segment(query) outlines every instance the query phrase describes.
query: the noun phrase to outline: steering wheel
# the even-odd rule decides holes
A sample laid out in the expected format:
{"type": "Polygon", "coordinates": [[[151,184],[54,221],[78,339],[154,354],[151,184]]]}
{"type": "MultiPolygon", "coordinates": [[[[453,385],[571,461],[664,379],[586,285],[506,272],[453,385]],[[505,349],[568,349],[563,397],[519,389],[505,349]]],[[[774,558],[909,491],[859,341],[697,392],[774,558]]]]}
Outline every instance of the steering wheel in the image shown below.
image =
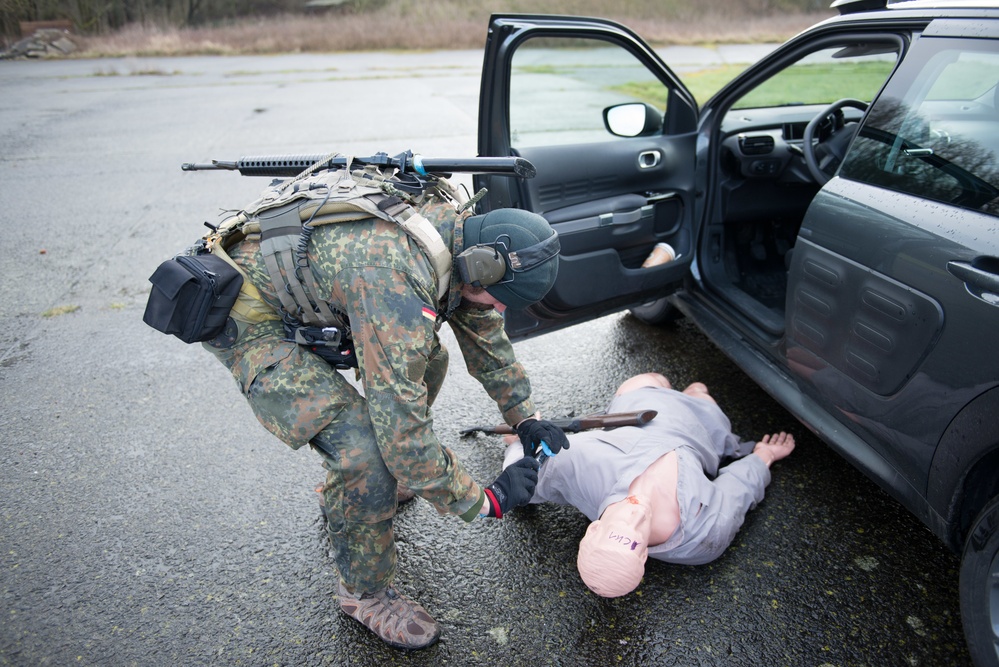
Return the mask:
{"type": "Polygon", "coordinates": [[[844,157],[847,149],[859,126],[857,122],[845,123],[842,108],[850,107],[865,111],[869,104],[855,99],[845,98],[837,101],[825,108],[808,123],[804,132],[802,148],[806,165],[813,178],[821,186],[830,180],[844,157]],[[814,138],[818,138],[818,142],[813,144],[814,138]]]}

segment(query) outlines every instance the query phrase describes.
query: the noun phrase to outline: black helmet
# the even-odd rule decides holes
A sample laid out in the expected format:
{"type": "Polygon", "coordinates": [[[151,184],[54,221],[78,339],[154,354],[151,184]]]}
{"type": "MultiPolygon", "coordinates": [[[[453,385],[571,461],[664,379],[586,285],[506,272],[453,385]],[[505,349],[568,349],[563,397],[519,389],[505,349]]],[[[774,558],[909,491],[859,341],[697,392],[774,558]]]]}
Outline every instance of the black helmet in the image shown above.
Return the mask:
{"type": "Polygon", "coordinates": [[[541,300],[554,284],[557,273],[560,246],[557,234],[542,216],[524,210],[504,208],[467,218],[463,226],[463,250],[455,260],[463,282],[470,285],[484,287],[490,295],[511,309],[523,309],[541,300]]]}

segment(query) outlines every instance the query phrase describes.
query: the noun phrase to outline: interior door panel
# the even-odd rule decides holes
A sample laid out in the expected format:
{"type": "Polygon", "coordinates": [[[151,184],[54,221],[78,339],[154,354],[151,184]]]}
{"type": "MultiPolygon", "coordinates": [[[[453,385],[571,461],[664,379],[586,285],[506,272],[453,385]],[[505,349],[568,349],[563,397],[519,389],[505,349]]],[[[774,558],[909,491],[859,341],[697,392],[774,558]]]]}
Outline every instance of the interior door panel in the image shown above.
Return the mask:
{"type": "Polygon", "coordinates": [[[599,145],[549,147],[528,149],[520,152],[538,168],[538,176],[524,183],[524,203],[544,215],[560,235],[562,248],[558,281],[543,303],[550,311],[563,313],[577,309],[591,309],[602,304],[613,307],[638,295],[654,294],[664,284],[678,280],[684,271],[679,264],[643,269],[641,264],[657,242],[669,242],[681,256],[690,253],[689,240],[680,234],[687,206],[685,200],[692,169],[675,170],[675,156],[683,151],[673,145],[693,138],[692,134],[681,138],[658,138],[665,148],[646,140],[620,141],[599,145]],[[651,167],[643,167],[639,156],[650,151],[674,157],[651,167]]]}
{"type": "MultiPolygon", "coordinates": [[[[537,210],[558,220],[560,215],[557,210],[572,206],[599,202],[625,194],[645,193],[661,189],[674,182],[674,187],[688,187],[693,172],[683,163],[679,155],[692,152],[694,134],[683,137],[661,137],[619,140],[596,144],[530,147],[519,150],[520,155],[531,161],[538,170],[536,177],[523,181],[528,201],[537,210]],[[642,156],[656,154],[660,158],[655,165],[647,166],[642,156]]],[[[606,204],[615,205],[614,200],[606,204]]]]}
{"type": "Polygon", "coordinates": [[[515,339],[559,328],[665,296],[686,276],[693,254],[693,210],[695,129],[693,121],[697,106],[673,74],[641,41],[617,27],[601,24],[599,28],[549,17],[518,16],[515,20],[495,16],[483,68],[483,86],[480,96],[480,155],[518,155],[532,162],[537,174],[530,179],[489,176],[476,177],[476,185],[490,192],[479,206],[482,211],[509,205],[542,213],[560,236],[561,249],[557,282],[543,301],[522,312],[507,312],[507,333],[515,339]],[[663,114],[659,128],[643,129],[634,136],[617,136],[605,124],[605,109],[638,101],[663,114]],[[658,242],[670,243],[678,257],[672,262],[648,269],[641,265],[658,242]],[[660,128],[674,128],[666,134],[660,128]]]}

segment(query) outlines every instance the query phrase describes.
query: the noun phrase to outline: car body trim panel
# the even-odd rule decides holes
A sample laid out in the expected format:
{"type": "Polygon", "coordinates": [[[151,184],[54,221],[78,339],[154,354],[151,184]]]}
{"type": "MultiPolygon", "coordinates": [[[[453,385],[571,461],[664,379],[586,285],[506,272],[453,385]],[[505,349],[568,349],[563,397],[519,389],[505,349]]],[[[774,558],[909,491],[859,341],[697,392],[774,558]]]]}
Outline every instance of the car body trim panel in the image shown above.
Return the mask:
{"type": "Polygon", "coordinates": [[[894,394],[913,374],[943,328],[943,309],[931,297],[800,237],[796,245],[789,278],[788,317],[796,325],[788,340],[806,349],[832,367],[837,368],[865,388],[883,396],[894,394]],[[795,334],[804,330],[821,332],[821,336],[810,335],[811,342],[796,339],[795,334]]]}
{"type": "Polygon", "coordinates": [[[943,540],[946,531],[943,519],[929,506],[920,489],[916,488],[887,460],[860,437],[834,417],[812,397],[799,389],[795,381],[773,362],[767,359],[753,347],[746,345],[744,337],[714,312],[704,297],[687,291],[680,291],[671,296],[671,302],[697,325],[714,344],[769,395],[833,449],[903,505],[943,540]]]}

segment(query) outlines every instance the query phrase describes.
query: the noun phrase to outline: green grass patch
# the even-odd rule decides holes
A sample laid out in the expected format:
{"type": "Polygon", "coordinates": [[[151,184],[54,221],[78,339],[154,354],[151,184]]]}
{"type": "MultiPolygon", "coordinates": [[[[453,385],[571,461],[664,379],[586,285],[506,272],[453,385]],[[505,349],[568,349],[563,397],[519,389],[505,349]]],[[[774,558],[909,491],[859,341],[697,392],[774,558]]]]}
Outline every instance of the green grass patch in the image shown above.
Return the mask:
{"type": "Polygon", "coordinates": [[[872,100],[890,73],[895,62],[886,60],[868,62],[815,64],[800,64],[784,70],[759,86],[735,104],[733,108],[745,108],[783,106],[791,104],[828,104],[847,97],[868,101],[872,100]]]}
{"type": "MultiPolygon", "coordinates": [[[[733,108],[769,107],[796,104],[827,104],[848,96],[866,101],[872,99],[886,79],[894,63],[886,60],[860,63],[805,64],[786,69],[753,90],[735,104],[733,108]]],[[[720,67],[685,73],[681,78],[700,106],[747,68],[747,65],[726,65],[720,67]]],[[[662,85],[658,82],[631,82],[615,87],[617,91],[658,107],[662,105],[662,85]]]]}
{"type": "MultiPolygon", "coordinates": [[[[703,105],[710,97],[744,70],[747,65],[728,65],[720,67],[686,73],[681,77],[683,82],[694,96],[699,105],[703,105]]],[[[663,84],[657,81],[650,82],[630,82],[616,86],[612,89],[636,100],[646,102],[658,108],[662,107],[664,102],[662,98],[664,90],[663,84]]]]}
{"type": "Polygon", "coordinates": [[[78,311],[81,307],[78,305],[62,305],[47,310],[41,313],[41,317],[50,318],[68,314],[78,311]]]}
{"type": "Polygon", "coordinates": [[[529,66],[518,66],[514,68],[516,72],[521,72],[531,74],[552,75],[562,71],[551,65],[531,65],[529,66]]]}

